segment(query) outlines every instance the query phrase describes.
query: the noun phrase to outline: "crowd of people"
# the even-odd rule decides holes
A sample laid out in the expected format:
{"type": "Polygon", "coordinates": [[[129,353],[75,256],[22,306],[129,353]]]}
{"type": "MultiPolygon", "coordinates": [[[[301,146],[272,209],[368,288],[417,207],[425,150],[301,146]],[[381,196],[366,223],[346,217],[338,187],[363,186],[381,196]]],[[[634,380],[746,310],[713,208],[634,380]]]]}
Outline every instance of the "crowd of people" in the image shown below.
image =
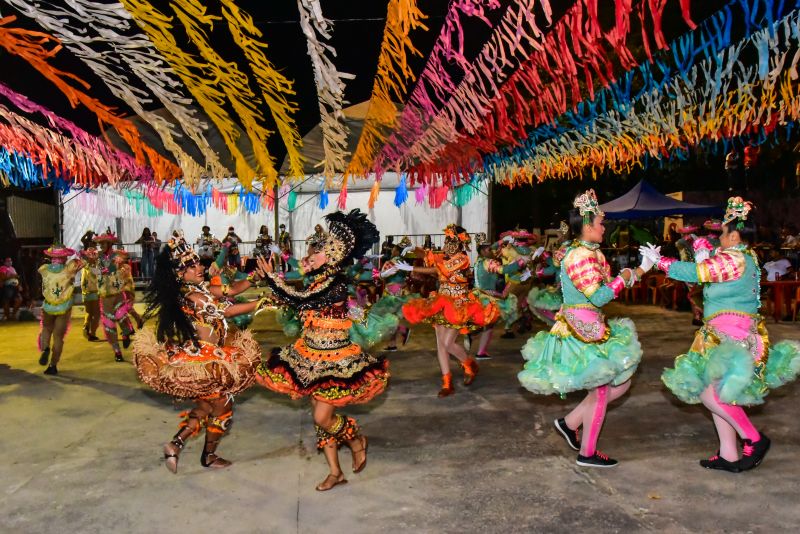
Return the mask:
{"type": "MultiPolygon", "coordinates": [[[[369,442],[358,421],[340,411],[353,404],[367,403],[385,391],[390,379],[388,355],[404,346],[413,330],[426,323],[434,328],[441,383],[439,398],[457,393],[450,357],[458,361],[464,388],[478,380],[480,359],[489,359],[495,325],[502,324],[505,339],[532,332],[520,351],[525,362],[517,380],[532,393],[546,395],[585,391],[587,395],[573,410],[554,421],[555,430],[577,454],[578,466],[611,467],[618,463],[596,448],[608,404],[628,391],[643,354],[634,322],[626,318],[607,319],[602,308],[657,270],[662,272],[668,284],[685,284],[699,329],[690,347],[661,378],[668,389],[685,403],[702,403],[710,412],[719,437],[719,450],[700,463],[704,468],[738,472],[756,468],[768,452],[771,441],[751,423],[743,407],[762,403],[770,390],[795,379],[800,369],[800,344],[788,341],[771,343],[761,315],[762,262],[753,246],[756,233],[751,204],[736,196],[729,199],[724,219],[682,229],[671,256],[668,245],[641,244],[639,266],[623,268],[615,275],[600,248],[605,236],[604,217],[593,189],[578,196],[549,251],[534,233],[521,229],[505,232],[494,242],[454,224],[445,227],[443,247],[415,246],[408,237],[386,239],[374,254],[380,238],[376,228],[359,210],[329,214],[307,239],[305,253],[299,261],[288,253],[291,240],[283,227],[276,245],[263,226],[249,269],[237,258],[240,239],[232,228],[218,241],[206,226],[194,245],[178,231],[153,256],[153,275],[145,297],[146,313],[137,314],[129,256],[111,231],[85,236],[80,252],[55,244],[44,252],[49,260],[39,268],[44,299],[39,343],[41,364],[48,375],[57,375],[73,301],[74,279],[79,272],[86,315],[83,336],[94,342],[100,326],[117,362],[125,361],[122,350],[132,348],[132,360],[142,381],[157,391],[195,403],[163,450],[166,467],[175,474],[187,440],[205,428],[205,441],[200,461],[205,468],[225,468],[231,463],[217,454],[218,445],[233,419],[233,396],[254,384],[311,403],[319,450],[325,454],[329,473],[316,487],[323,492],[347,482],[339,461],[339,448],[350,448],[353,473],[365,469],[369,442]],[[262,356],[261,346],[248,327],[255,314],[269,310],[293,342],[262,356]],[[256,297],[245,297],[246,290],[259,287],[267,290],[256,297]],[[468,254],[474,245],[478,256],[473,264],[468,254]]],[[[781,259],[772,257],[764,267],[770,277],[784,271],[781,259]]],[[[0,282],[13,281],[16,273],[7,261],[0,282]]]]}

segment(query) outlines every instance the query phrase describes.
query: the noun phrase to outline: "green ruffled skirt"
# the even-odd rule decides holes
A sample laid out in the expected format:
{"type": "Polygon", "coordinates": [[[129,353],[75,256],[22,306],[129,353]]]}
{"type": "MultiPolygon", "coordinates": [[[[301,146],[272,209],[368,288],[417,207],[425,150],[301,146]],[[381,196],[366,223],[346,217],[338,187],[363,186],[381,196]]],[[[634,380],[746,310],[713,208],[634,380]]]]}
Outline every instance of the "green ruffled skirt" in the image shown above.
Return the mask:
{"type": "Polygon", "coordinates": [[[543,288],[533,287],[528,294],[527,301],[532,314],[551,327],[554,323],[553,315],[561,308],[563,302],[562,294],[559,288],[551,285],[543,288]]]}
{"type": "Polygon", "coordinates": [[[524,358],[527,362],[518,376],[520,383],[528,390],[538,394],[564,394],[575,391],[592,389],[605,384],[619,385],[629,380],[636,370],[641,359],[642,353],[635,326],[631,320],[626,318],[608,320],[610,331],[609,338],[603,343],[586,343],[573,336],[541,331],[527,341],[521,351],[524,358]]]}
{"type": "Polygon", "coordinates": [[[751,353],[743,346],[731,341],[724,342],[700,352],[691,350],[677,357],[673,368],[666,369],[662,375],[662,380],[672,393],[685,403],[696,404],[701,402],[700,395],[709,385],[714,383],[720,400],[725,403],[745,406],[762,404],[769,391],[794,380],[800,372],[800,343],[789,341],[780,342],[770,348],[766,363],[757,365],[751,353]]]}

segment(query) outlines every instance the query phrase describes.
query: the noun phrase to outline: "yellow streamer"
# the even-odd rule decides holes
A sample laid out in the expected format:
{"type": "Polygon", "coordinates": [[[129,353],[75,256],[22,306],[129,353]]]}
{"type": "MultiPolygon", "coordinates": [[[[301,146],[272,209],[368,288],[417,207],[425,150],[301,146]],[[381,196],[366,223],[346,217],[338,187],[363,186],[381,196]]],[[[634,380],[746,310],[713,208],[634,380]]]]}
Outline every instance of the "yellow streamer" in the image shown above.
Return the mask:
{"type": "Polygon", "coordinates": [[[289,176],[301,179],[304,175],[303,162],[300,152],[302,141],[296,124],[292,116],[297,110],[297,104],[289,101],[287,97],[296,94],[293,88],[293,82],[278,72],[262,51],[268,46],[259,41],[263,34],[256,28],[251,16],[237,7],[233,0],[220,0],[223,6],[222,11],[234,40],[242,50],[250,63],[250,67],[262,92],[262,96],[267,104],[286,148],[289,159],[289,176]]]}
{"type": "MultiPolygon", "coordinates": [[[[228,70],[236,66],[222,62],[215,64],[207,58],[202,62],[180,48],[171,32],[173,18],[162,13],[146,0],[120,0],[154,45],[165,58],[201,107],[215,125],[234,159],[236,174],[241,183],[249,188],[257,173],[249,164],[237,145],[239,137],[239,128],[223,107],[227,96],[237,114],[245,113],[241,119],[250,139],[263,139],[263,142],[252,142],[254,150],[263,149],[255,154],[260,166],[264,158],[265,144],[268,134],[254,121],[252,105],[242,104],[236,95],[231,95],[230,78],[236,79],[236,75],[228,70]],[[228,82],[227,87],[222,81],[228,82]]],[[[184,10],[176,9],[180,20],[190,37],[202,40],[196,45],[204,44],[210,50],[200,26],[184,10]]],[[[267,154],[267,165],[265,169],[267,183],[273,187],[278,176],[267,154]]],[[[212,18],[204,16],[210,25],[212,18]]],[[[239,75],[244,75],[236,69],[239,75]]]]}
{"type": "Polygon", "coordinates": [[[397,119],[397,110],[392,100],[392,94],[400,101],[404,101],[408,82],[416,79],[407,62],[406,53],[422,56],[412,43],[408,33],[417,28],[428,29],[422,22],[426,17],[417,6],[416,0],[390,0],[378,64],[378,68],[367,114],[358,144],[345,175],[367,176],[371,171],[372,163],[388,134],[388,130],[394,127],[397,119]]]}

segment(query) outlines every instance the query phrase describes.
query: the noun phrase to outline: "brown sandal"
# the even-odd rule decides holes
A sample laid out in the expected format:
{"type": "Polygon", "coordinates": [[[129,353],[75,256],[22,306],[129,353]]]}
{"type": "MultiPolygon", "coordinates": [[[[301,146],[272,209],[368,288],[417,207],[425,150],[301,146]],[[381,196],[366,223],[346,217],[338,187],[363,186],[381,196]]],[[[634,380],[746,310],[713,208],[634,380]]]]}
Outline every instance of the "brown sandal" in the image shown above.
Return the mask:
{"type": "Polygon", "coordinates": [[[340,475],[336,475],[330,474],[324,479],[324,481],[317,485],[315,489],[320,492],[324,491],[328,491],[332,489],[336,486],[342,484],[346,484],[348,481],[344,478],[344,474],[342,472],[340,475]]]}
{"type": "Polygon", "coordinates": [[[353,473],[358,473],[362,471],[366,467],[367,461],[368,442],[368,438],[363,435],[358,435],[353,441],[358,440],[362,447],[358,449],[355,449],[351,446],[350,446],[353,459],[353,473]],[[364,454],[364,458],[362,463],[358,465],[356,463],[356,454],[361,453],[362,451],[364,454]]]}
{"type": "Polygon", "coordinates": [[[201,465],[206,468],[218,469],[225,468],[229,467],[233,462],[228,461],[212,452],[210,453],[206,453],[205,450],[201,456],[201,465]]]}
{"type": "Polygon", "coordinates": [[[178,466],[179,455],[183,447],[183,441],[177,438],[164,445],[163,452],[165,461],[165,465],[168,470],[174,474],[177,474],[178,466]]]}

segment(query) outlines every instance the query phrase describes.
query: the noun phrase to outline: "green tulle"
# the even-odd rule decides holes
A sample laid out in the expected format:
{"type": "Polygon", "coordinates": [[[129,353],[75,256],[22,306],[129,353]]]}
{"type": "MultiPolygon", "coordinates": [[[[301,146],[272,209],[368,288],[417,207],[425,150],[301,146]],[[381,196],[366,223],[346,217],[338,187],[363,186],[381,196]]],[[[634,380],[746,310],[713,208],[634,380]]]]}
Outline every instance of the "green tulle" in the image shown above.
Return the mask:
{"type": "Polygon", "coordinates": [[[606,343],[593,344],[585,343],[571,336],[563,337],[543,331],[527,341],[521,352],[527,362],[518,376],[519,381],[526,389],[539,394],[564,394],[574,391],[590,389],[606,384],[619,385],[630,379],[641,360],[642,352],[634,324],[630,319],[621,318],[609,320],[610,336],[606,343]]]}
{"type": "Polygon", "coordinates": [[[387,314],[379,314],[371,310],[367,315],[367,319],[362,323],[354,322],[349,332],[351,341],[359,345],[362,349],[367,350],[382,341],[389,339],[395,332],[399,325],[399,319],[397,315],[389,313],[387,314]]]}
{"type": "Polygon", "coordinates": [[[673,368],[666,369],[662,375],[662,380],[672,393],[684,402],[691,404],[701,403],[700,395],[709,385],[714,384],[720,400],[725,403],[747,406],[761,404],[770,390],[794,380],[800,372],[800,344],[792,341],[783,341],[771,347],[766,365],[763,369],[756,369],[752,356],[748,350],[736,343],[727,341],[709,349],[704,354],[692,351],[677,357],[673,368]]]}
{"type": "Polygon", "coordinates": [[[485,306],[490,302],[494,302],[500,312],[500,319],[508,328],[520,318],[517,296],[510,294],[503,298],[493,298],[483,293],[478,293],[478,300],[485,306]]]}
{"type": "Polygon", "coordinates": [[[301,322],[294,309],[290,308],[279,308],[276,314],[276,320],[281,327],[285,336],[292,338],[296,338],[299,337],[301,330],[301,322]]]}
{"type": "MultiPolygon", "coordinates": [[[[251,313],[247,313],[234,316],[229,319],[239,330],[243,330],[249,327],[253,320],[255,316],[251,313]]],[[[234,298],[235,303],[244,303],[249,302],[248,299],[240,295],[234,298]]]]}
{"type": "Polygon", "coordinates": [[[554,311],[559,309],[562,305],[563,301],[560,290],[554,286],[548,286],[544,288],[533,287],[528,294],[527,301],[530,308],[537,308],[554,311]]]}

